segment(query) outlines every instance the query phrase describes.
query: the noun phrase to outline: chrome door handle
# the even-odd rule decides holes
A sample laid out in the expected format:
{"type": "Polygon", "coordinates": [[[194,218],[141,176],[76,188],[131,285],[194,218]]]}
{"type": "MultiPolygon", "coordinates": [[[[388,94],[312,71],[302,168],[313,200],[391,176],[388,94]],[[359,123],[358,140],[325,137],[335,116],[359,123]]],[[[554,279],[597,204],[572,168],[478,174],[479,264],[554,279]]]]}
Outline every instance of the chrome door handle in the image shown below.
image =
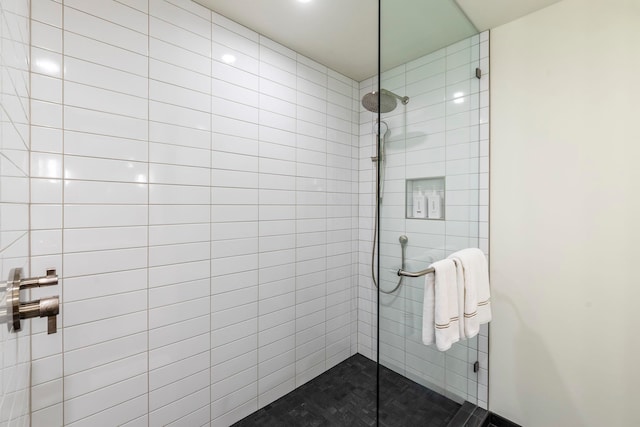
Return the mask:
{"type": "MultiPolygon", "coordinates": [[[[8,280],[6,283],[6,299],[7,303],[6,310],[2,310],[10,331],[21,331],[21,320],[37,317],[48,317],[48,334],[56,333],[57,329],[57,324],[56,317],[59,312],[59,296],[54,296],[27,302],[20,302],[20,290],[44,286],[52,286],[58,284],[58,277],[55,269],[48,269],[45,276],[32,278],[22,278],[22,268],[15,268],[10,271],[8,280]]],[[[3,318],[2,313],[0,313],[0,318],[3,318]]]]}

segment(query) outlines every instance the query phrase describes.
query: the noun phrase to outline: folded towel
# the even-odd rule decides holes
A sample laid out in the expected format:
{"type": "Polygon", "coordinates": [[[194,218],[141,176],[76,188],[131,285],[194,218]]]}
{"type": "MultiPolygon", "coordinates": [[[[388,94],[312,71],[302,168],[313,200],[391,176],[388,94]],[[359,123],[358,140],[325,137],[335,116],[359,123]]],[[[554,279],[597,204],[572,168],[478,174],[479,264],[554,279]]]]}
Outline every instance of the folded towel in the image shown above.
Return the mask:
{"type": "Polygon", "coordinates": [[[439,351],[447,351],[452,344],[460,340],[459,315],[456,275],[456,268],[453,260],[445,259],[431,265],[436,272],[425,276],[425,288],[423,304],[423,343],[427,345],[435,343],[439,351]]]}
{"type": "Polygon", "coordinates": [[[471,338],[478,334],[481,324],[488,323],[491,319],[490,296],[490,289],[487,260],[484,254],[480,249],[474,248],[469,248],[451,254],[448,258],[454,260],[456,264],[461,266],[464,279],[464,337],[471,338]]]}

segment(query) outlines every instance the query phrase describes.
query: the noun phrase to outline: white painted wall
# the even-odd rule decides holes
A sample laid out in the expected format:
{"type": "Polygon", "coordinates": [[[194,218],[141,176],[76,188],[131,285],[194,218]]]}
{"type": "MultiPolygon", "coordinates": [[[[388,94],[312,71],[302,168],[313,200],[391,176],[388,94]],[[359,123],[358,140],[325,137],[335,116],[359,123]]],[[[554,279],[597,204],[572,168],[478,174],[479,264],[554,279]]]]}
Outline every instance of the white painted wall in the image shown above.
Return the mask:
{"type": "Polygon", "coordinates": [[[490,409],[527,427],[550,426],[624,426],[637,424],[639,342],[635,333],[640,293],[637,269],[640,235],[640,133],[639,120],[640,68],[640,3],[635,0],[595,1],[567,0],[493,30],[491,34],[491,246],[491,272],[494,319],[491,325],[490,409]]]}

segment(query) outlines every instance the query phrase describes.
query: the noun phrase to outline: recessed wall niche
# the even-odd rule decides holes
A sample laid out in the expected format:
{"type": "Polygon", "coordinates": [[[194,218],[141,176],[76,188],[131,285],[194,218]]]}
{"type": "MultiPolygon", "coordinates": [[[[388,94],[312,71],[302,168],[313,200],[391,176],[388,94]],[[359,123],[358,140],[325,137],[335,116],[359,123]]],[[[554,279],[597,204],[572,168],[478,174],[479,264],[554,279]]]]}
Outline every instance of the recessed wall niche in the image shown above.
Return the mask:
{"type": "Polygon", "coordinates": [[[411,219],[434,220],[445,220],[445,177],[441,176],[439,177],[429,177],[409,179],[406,180],[406,218],[411,219]]]}

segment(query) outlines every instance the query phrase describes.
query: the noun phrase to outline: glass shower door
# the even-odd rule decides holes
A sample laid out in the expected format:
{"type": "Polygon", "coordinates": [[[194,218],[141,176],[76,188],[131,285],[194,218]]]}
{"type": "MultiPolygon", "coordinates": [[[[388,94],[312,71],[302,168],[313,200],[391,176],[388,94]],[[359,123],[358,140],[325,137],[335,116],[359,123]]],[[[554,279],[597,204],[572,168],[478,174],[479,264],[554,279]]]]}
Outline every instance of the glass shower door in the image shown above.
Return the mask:
{"type": "MultiPolygon", "coordinates": [[[[30,327],[28,323],[18,332],[9,329],[4,322],[0,326],[0,426],[30,426],[29,406],[30,384],[30,327]]],[[[3,288],[0,288],[0,304],[5,305],[6,301],[3,288]]],[[[0,316],[4,315],[0,311],[0,316]]]]}
{"type": "Polygon", "coordinates": [[[378,353],[379,425],[416,425],[445,426],[452,421],[465,421],[478,405],[478,337],[460,341],[444,352],[423,343],[423,324],[425,277],[402,277],[397,274],[399,269],[417,273],[460,249],[480,246],[480,82],[475,73],[480,63],[480,38],[475,28],[459,10],[454,2],[422,2],[413,9],[392,0],[381,0],[380,82],[377,88],[380,108],[373,120],[377,120],[378,186],[378,353]],[[407,42],[406,33],[411,33],[411,42],[407,42]]]}
{"type": "Polygon", "coordinates": [[[30,322],[25,322],[18,333],[7,327],[5,282],[12,268],[22,268],[25,273],[29,272],[28,252],[29,248],[29,31],[29,1],[0,0],[0,122],[0,319],[0,387],[0,426],[30,426],[29,406],[30,358],[30,322]]]}

